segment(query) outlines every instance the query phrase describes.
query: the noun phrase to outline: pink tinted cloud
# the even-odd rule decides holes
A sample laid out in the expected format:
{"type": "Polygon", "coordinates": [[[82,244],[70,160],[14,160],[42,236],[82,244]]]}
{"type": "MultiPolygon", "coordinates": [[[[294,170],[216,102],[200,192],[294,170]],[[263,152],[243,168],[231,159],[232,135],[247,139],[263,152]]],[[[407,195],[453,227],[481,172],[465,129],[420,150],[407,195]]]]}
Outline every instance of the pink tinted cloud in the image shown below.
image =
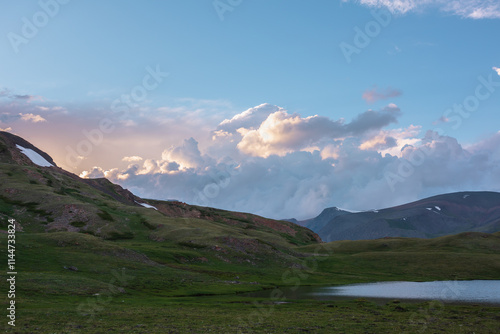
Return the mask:
{"type": "Polygon", "coordinates": [[[375,86],[371,89],[367,90],[363,93],[362,98],[368,103],[373,103],[382,100],[384,100],[402,95],[402,92],[399,90],[389,87],[384,90],[380,90],[377,86],[375,86]]]}

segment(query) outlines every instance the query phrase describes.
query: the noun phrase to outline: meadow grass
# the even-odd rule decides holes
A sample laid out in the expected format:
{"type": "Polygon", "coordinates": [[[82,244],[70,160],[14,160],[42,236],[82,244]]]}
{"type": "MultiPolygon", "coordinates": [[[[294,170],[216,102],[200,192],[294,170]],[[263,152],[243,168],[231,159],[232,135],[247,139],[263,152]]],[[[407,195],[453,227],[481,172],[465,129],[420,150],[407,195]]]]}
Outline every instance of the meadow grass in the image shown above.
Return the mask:
{"type": "MultiPolygon", "coordinates": [[[[9,332],[20,333],[305,333],[497,333],[500,326],[500,308],[481,305],[445,305],[438,302],[402,303],[395,301],[382,304],[362,299],[334,301],[295,300],[274,297],[271,289],[267,299],[243,296],[242,292],[296,285],[325,285],[398,280],[498,279],[500,271],[500,256],[490,250],[498,245],[488,241],[499,234],[484,238],[484,234],[460,235],[439,240],[389,240],[339,242],[295,248],[295,252],[303,254],[295,268],[278,265],[272,257],[263,258],[250,268],[247,264],[230,263],[220,260],[212,249],[180,246],[176,243],[129,240],[109,241],[87,234],[61,232],[57,233],[18,233],[18,321],[15,329],[5,327],[9,332]],[[467,253],[461,252],[464,243],[470,246],[467,253]],[[206,257],[208,262],[191,261],[200,257],[206,257]],[[63,268],[70,265],[77,267],[78,272],[63,268]]],[[[5,235],[0,235],[1,245],[5,245],[5,235]]]]}
{"type": "Polygon", "coordinates": [[[22,306],[18,313],[19,321],[12,333],[399,333],[498,333],[500,319],[499,308],[477,305],[445,305],[438,302],[404,303],[397,301],[391,301],[381,305],[374,302],[361,299],[349,301],[332,301],[326,302],[303,300],[288,300],[287,303],[277,304],[268,301],[237,296],[229,296],[178,298],[142,297],[121,296],[101,305],[95,312],[87,312],[78,306],[88,304],[88,300],[71,297],[67,299],[43,300],[20,300],[22,306]]]}

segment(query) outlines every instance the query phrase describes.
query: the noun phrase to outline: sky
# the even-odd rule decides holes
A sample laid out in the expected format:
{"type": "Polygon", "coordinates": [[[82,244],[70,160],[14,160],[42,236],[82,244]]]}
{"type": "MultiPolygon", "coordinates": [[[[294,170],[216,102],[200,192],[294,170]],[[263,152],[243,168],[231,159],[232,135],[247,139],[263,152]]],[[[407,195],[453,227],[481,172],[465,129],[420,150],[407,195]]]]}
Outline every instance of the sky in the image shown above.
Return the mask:
{"type": "Polygon", "coordinates": [[[500,30],[500,3],[495,0],[314,0],[234,0],[104,1],[48,0],[16,2],[0,0],[0,129],[18,134],[52,156],[57,165],[82,177],[105,177],[144,198],[175,199],[188,203],[253,213],[276,219],[316,217],[324,208],[335,206],[352,210],[379,209],[447,192],[483,190],[500,191],[500,45],[495,38],[500,30]]]}

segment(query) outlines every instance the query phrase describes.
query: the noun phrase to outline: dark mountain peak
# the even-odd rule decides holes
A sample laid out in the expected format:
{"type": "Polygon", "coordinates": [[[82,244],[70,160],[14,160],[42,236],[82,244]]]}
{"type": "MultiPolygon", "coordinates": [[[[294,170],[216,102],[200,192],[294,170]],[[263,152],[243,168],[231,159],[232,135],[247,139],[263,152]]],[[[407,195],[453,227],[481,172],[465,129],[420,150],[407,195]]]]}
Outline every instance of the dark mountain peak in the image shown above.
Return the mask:
{"type": "Polygon", "coordinates": [[[338,215],[338,213],[350,213],[349,211],[341,209],[337,207],[330,207],[323,210],[318,217],[322,216],[323,215],[327,215],[331,214],[338,215]]]}
{"type": "Polygon", "coordinates": [[[300,221],[295,221],[295,223],[308,228],[314,231],[318,231],[322,229],[326,224],[336,217],[348,214],[351,214],[351,212],[335,207],[325,208],[317,217],[311,219],[300,221]]]}
{"type": "Polygon", "coordinates": [[[0,131],[0,162],[15,163],[21,165],[33,165],[45,161],[52,165],[57,167],[56,163],[53,161],[52,157],[26,140],[18,136],[8,132],[0,131]],[[25,153],[32,154],[31,158],[25,153]],[[36,161],[37,156],[42,158],[36,161]]]}
{"type": "Polygon", "coordinates": [[[321,227],[317,225],[307,225],[325,241],[371,239],[386,237],[408,237],[429,238],[465,232],[484,232],[488,233],[500,230],[500,193],[492,192],[466,191],[434,196],[395,207],[356,213],[348,215],[338,215],[334,217],[321,227]]]}

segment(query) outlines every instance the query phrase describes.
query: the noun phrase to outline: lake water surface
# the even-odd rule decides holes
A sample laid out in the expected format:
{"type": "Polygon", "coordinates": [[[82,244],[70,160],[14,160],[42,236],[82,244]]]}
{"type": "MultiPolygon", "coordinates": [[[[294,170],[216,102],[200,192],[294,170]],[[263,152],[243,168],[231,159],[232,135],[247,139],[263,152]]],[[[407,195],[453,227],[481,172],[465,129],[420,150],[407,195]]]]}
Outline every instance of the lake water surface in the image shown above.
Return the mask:
{"type": "MultiPolygon", "coordinates": [[[[473,280],[469,281],[444,281],[422,282],[383,282],[360,284],[343,285],[328,287],[299,287],[296,289],[290,288],[282,289],[285,299],[309,299],[328,300],[356,298],[390,299],[411,300],[439,300],[443,302],[475,303],[500,305],[500,280],[473,280]]],[[[270,295],[270,291],[262,291],[251,295],[257,297],[265,297],[270,295]]]]}

